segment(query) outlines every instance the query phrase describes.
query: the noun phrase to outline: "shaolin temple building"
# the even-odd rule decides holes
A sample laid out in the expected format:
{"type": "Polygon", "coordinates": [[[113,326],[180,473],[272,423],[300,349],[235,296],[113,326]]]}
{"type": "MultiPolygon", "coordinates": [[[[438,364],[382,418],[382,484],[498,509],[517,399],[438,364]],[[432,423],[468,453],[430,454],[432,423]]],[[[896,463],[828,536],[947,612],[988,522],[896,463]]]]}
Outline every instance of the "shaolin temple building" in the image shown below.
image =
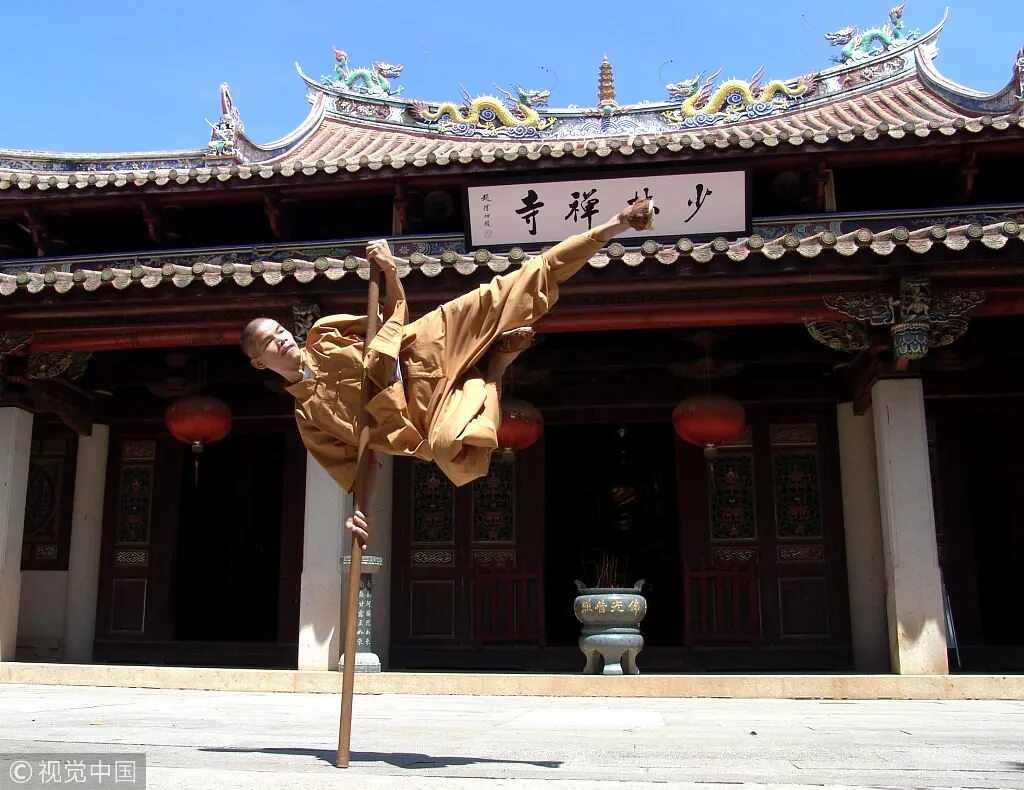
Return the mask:
{"type": "Polygon", "coordinates": [[[308,457],[295,428],[292,399],[267,371],[255,370],[237,348],[240,330],[251,317],[268,315],[304,334],[318,316],[366,311],[368,240],[390,238],[415,317],[647,194],[659,209],[654,231],[623,234],[572,280],[505,382],[503,397],[539,439],[495,454],[487,478],[456,488],[428,462],[387,458],[374,511],[359,648],[391,668],[581,672],[575,584],[628,587],[644,579],[643,672],[812,670],[911,673],[1014,670],[1024,666],[1024,623],[1015,604],[1024,556],[1024,159],[1024,53],[1005,53],[1010,84],[992,95],[956,85],[936,70],[940,31],[909,29],[899,6],[884,25],[826,35],[816,70],[792,79],[726,79],[722,70],[679,75],[662,98],[631,105],[617,102],[611,62],[600,63],[595,106],[550,110],[547,91],[519,87],[439,104],[400,97],[401,65],[354,66],[337,50],[332,74],[316,79],[299,72],[312,109],[292,133],[267,145],[251,141],[226,84],[209,144],[192,151],[98,155],[0,151],[0,660],[335,669],[349,497],[308,457]]]}

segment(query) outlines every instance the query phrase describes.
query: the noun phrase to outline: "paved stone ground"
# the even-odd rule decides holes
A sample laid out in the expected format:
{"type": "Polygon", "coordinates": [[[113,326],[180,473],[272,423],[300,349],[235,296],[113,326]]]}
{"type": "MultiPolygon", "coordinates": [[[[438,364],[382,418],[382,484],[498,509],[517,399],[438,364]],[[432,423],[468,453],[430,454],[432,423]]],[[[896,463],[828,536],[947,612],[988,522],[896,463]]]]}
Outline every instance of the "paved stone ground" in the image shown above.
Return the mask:
{"type": "MultiPolygon", "coordinates": [[[[421,788],[462,790],[474,787],[557,790],[674,787],[712,789],[867,787],[1024,788],[1024,702],[939,702],[547,698],[385,695],[355,697],[352,766],[345,771],[334,768],[339,697],[317,694],[246,693],[54,686],[0,685],[0,752],[146,752],[149,788],[421,788]]],[[[7,776],[0,776],[0,788],[12,787],[7,776]]]]}

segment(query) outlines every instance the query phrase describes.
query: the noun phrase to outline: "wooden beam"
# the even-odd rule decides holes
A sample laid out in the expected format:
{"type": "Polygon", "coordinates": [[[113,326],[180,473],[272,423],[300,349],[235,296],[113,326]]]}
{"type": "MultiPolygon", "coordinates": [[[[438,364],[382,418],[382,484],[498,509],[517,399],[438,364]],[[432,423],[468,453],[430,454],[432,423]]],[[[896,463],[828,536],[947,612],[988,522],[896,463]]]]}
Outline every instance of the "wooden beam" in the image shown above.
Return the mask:
{"type": "Polygon", "coordinates": [[[965,150],[961,167],[962,174],[961,197],[961,201],[966,204],[972,195],[974,190],[975,180],[979,170],[977,162],[977,149],[973,146],[965,150]]]}
{"type": "Polygon", "coordinates": [[[829,166],[826,158],[822,157],[818,160],[815,177],[818,211],[836,212],[836,198],[834,176],[834,172],[829,166]]]}
{"type": "Polygon", "coordinates": [[[37,413],[55,413],[66,426],[80,435],[90,435],[94,419],[94,401],[92,397],[71,383],[60,379],[34,381],[30,394],[37,413]]]}
{"type": "Polygon", "coordinates": [[[50,254],[47,231],[42,221],[39,209],[26,207],[22,210],[22,215],[24,222],[18,224],[30,235],[38,257],[45,257],[50,254]]]}
{"type": "Polygon", "coordinates": [[[109,334],[96,333],[60,335],[56,334],[32,341],[30,348],[32,352],[55,351],[101,351],[198,346],[218,346],[238,344],[242,326],[233,322],[230,328],[211,328],[201,327],[182,329],[147,331],[143,329],[109,334]]]}
{"type": "Polygon", "coordinates": [[[643,329],[663,329],[795,324],[818,320],[828,320],[835,317],[835,313],[822,304],[818,306],[764,307],[748,303],[744,306],[730,303],[713,306],[688,304],[662,308],[643,308],[631,310],[575,311],[559,309],[541,319],[536,326],[538,332],[556,333],[643,329]]]}
{"type": "Polygon", "coordinates": [[[4,327],[9,330],[22,323],[34,324],[31,328],[39,334],[50,332],[55,321],[87,321],[91,319],[102,319],[104,323],[89,326],[98,330],[122,328],[135,324],[177,327],[185,320],[199,319],[208,323],[211,315],[223,320],[227,315],[252,316],[267,312],[279,312],[283,316],[289,313],[296,299],[295,295],[282,290],[280,295],[247,296],[243,293],[234,298],[225,298],[222,293],[207,299],[183,299],[175,292],[170,299],[156,303],[112,301],[93,298],[77,302],[60,300],[43,304],[39,302],[5,305],[3,311],[4,327]]]}
{"type": "Polygon", "coordinates": [[[407,195],[406,180],[400,179],[394,183],[393,202],[393,212],[392,233],[397,236],[407,233],[409,226],[407,214],[407,195]]]}
{"type": "Polygon", "coordinates": [[[870,408],[872,388],[883,372],[883,366],[879,359],[879,354],[888,349],[888,345],[879,342],[874,344],[857,355],[847,369],[845,378],[849,398],[853,402],[854,412],[857,416],[862,416],[870,408]]]}
{"type": "Polygon", "coordinates": [[[276,239],[283,240],[287,235],[287,218],[283,209],[283,205],[279,191],[275,189],[263,193],[263,207],[264,213],[267,219],[269,228],[276,239]]]}
{"type": "Polygon", "coordinates": [[[163,240],[162,223],[159,209],[151,196],[145,196],[140,203],[141,212],[147,229],[147,233],[151,241],[155,244],[161,244],[163,240]]]}

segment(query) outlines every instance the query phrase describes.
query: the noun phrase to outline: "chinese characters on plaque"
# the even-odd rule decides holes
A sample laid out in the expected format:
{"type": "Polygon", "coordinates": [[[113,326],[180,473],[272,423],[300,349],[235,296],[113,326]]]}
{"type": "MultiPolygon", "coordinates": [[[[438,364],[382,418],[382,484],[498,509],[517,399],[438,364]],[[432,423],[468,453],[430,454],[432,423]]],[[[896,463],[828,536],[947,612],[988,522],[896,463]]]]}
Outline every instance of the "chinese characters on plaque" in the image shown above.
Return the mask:
{"type": "Polygon", "coordinates": [[[685,174],[614,178],[592,178],[569,181],[543,181],[467,188],[470,246],[526,245],[533,246],[557,242],[575,233],[584,232],[610,219],[625,206],[645,197],[655,201],[656,223],[653,231],[626,231],[621,238],[661,236],[687,237],[711,234],[742,234],[748,230],[746,173],[741,170],[685,174]]]}

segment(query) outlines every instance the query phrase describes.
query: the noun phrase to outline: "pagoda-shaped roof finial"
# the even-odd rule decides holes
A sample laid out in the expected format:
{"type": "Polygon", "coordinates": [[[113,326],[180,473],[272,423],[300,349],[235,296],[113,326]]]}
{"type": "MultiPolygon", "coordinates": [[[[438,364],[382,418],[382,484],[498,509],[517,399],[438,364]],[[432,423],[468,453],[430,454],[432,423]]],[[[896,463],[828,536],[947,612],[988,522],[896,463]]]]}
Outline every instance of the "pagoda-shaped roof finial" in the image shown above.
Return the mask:
{"type": "Polygon", "coordinates": [[[599,87],[598,106],[601,107],[609,106],[613,107],[617,105],[615,94],[614,80],[612,66],[605,54],[600,66],[599,73],[599,87]]]}

